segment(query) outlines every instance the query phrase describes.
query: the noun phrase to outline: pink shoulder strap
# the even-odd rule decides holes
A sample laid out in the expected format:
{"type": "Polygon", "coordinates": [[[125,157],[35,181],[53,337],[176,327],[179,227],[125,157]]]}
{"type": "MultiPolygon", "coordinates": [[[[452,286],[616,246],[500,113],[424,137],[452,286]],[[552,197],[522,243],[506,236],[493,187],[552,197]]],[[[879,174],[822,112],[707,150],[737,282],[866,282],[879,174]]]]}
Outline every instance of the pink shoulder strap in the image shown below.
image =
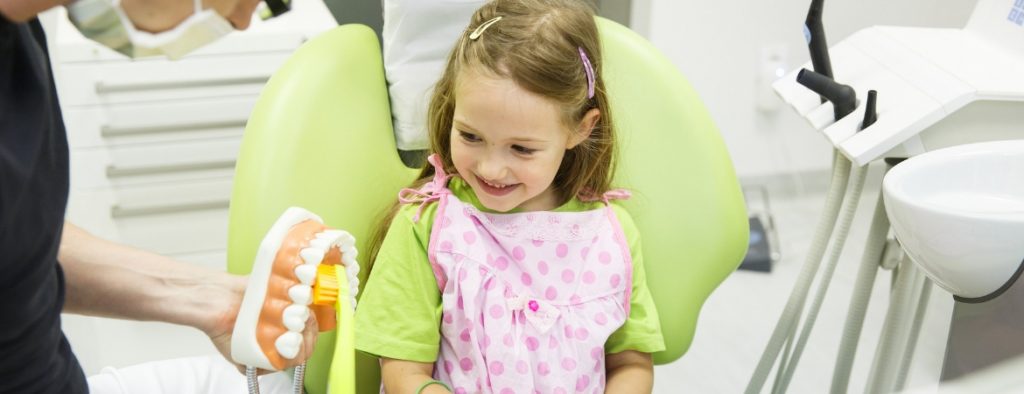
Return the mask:
{"type": "Polygon", "coordinates": [[[599,196],[588,193],[581,194],[579,198],[581,201],[588,202],[603,201],[606,205],[610,203],[611,200],[625,200],[630,198],[631,194],[628,190],[619,188],[621,189],[613,189],[606,192],[599,196]]]}

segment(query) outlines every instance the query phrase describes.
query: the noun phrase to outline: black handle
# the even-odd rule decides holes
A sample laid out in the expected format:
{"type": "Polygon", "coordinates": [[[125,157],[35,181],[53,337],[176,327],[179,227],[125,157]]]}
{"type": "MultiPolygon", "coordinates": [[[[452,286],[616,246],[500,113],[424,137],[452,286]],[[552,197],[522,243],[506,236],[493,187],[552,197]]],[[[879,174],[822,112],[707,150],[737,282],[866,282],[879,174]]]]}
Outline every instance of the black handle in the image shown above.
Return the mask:
{"type": "MultiPolygon", "coordinates": [[[[834,77],[832,69],[828,47],[822,21],[823,5],[823,0],[812,0],[805,22],[805,33],[809,51],[814,71],[826,76],[830,78],[834,77]]],[[[822,103],[826,99],[822,96],[822,103]]]]}
{"type": "Polygon", "coordinates": [[[861,130],[865,129],[872,125],[877,119],[876,105],[877,95],[877,91],[873,90],[868,91],[868,95],[865,107],[865,113],[860,129],[861,130]]]}
{"type": "Polygon", "coordinates": [[[835,120],[838,120],[853,112],[856,107],[856,95],[855,91],[852,87],[838,83],[831,78],[810,70],[802,69],[797,76],[797,82],[824,97],[833,104],[835,120]]]}

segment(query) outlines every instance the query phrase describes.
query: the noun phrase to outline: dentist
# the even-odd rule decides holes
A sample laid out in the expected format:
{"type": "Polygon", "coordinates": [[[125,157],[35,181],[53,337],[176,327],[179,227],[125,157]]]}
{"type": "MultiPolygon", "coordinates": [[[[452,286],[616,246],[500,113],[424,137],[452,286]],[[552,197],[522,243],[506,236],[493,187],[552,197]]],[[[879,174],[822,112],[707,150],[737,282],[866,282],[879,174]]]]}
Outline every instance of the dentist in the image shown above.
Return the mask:
{"type": "MultiPolygon", "coordinates": [[[[115,6],[108,0],[78,0],[70,5],[64,0],[0,0],[0,378],[0,393],[85,393],[89,390],[82,370],[61,329],[61,312],[128,319],[168,322],[194,327],[206,333],[225,357],[230,357],[230,335],[246,284],[245,278],[203,268],[97,238],[64,220],[69,190],[69,151],[43,30],[35,15],[55,6],[67,6],[71,20],[84,35],[129,56],[162,54],[175,59],[235,29],[246,29],[259,0],[122,0],[115,6]]],[[[294,362],[307,359],[315,342],[316,322],[307,321],[305,345],[294,362]]]]}

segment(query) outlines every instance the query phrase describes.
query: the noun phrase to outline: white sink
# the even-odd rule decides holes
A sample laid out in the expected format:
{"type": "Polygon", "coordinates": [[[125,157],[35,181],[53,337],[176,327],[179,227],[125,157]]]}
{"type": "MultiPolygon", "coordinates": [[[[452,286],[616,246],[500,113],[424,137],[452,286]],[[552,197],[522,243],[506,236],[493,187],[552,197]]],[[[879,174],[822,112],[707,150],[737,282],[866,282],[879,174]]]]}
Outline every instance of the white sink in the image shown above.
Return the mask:
{"type": "Polygon", "coordinates": [[[919,265],[934,282],[964,301],[981,301],[997,295],[1018,276],[1024,259],[1024,140],[1009,140],[962,145],[928,152],[911,158],[895,166],[884,178],[883,189],[886,210],[897,238],[913,261],[919,265]]]}

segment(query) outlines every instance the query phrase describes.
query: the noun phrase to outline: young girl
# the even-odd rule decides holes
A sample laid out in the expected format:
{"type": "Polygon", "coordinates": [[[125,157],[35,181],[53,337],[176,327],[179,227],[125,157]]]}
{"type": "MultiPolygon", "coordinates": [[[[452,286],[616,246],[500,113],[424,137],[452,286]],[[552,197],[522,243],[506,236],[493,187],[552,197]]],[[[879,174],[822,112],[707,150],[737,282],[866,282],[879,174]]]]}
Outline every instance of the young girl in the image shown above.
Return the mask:
{"type": "Polygon", "coordinates": [[[363,293],[356,319],[357,349],[381,357],[383,389],[390,393],[556,393],[651,392],[653,373],[650,353],[664,349],[658,318],[645,282],[638,231],[627,213],[611,200],[628,197],[628,193],[610,189],[614,135],[601,73],[600,45],[592,11],[580,0],[496,0],[478,10],[449,57],[446,70],[435,89],[428,120],[432,154],[418,182],[398,195],[401,204],[384,223],[388,226],[369,253],[375,266],[363,293]]]}

